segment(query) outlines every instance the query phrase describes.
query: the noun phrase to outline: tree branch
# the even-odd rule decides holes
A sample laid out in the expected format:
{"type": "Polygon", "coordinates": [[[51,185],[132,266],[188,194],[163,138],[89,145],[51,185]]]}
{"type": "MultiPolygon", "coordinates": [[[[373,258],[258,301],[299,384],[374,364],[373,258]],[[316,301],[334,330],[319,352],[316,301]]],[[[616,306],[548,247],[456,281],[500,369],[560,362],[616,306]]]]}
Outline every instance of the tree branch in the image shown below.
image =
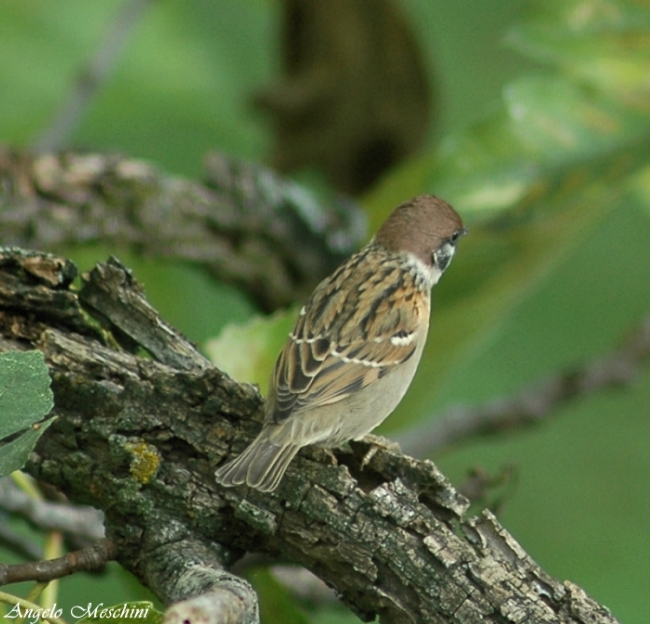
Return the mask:
{"type": "Polygon", "coordinates": [[[0,244],[56,250],[66,246],[100,241],[118,248],[127,246],[147,256],[168,258],[198,264],[222,281],[236,284],[251,296],[261,308],[268,311],[307,298],[314,286],[357,248],[365,234],[365,220],[359,207],[344,199],[324,206],[305,190],[282,179],[266,169],[213,154],[206,159],[208,184],[204,185],[184,179],[166,176],[148,164],[114,155],[88,154],[47,154],[36,156],[0,148],[0,244]]]}
{"type": "Polygon", "coordinates": [[[115,558],[116,552],[114,544],[107,540],[99,540],[96,544],[75,552],[69,552],[65,556],[54,559],[13,565],[0,564],[0,586],[25,581],[48,582],[81,571],[90,571],[100,569],[108,562],[115,558]]]}
{"type": "Polygon", "coordinates": [[[477,406],[455,406],[437,417],[398,436],[398,441],[404,451],[417,457],[424,457],[458,442],[481,436],[500,434],[507,431],[537,424],[566,403],[598,391],[629,385],[638,377],[642,365],[650,359],[650,316],[647,316],[634,330],[622,346],[581,366],[569,368],[545,379],[532,383],[514,395],[496,399],[477,406]]]}
{"type": "Polygon", "coordinates": [[[207,543],[204,539],[190,534],[184,524],[174,521],[170,524],[159,527],[159,536],[147,535],[145,544],[151,550],[142,561],[142,578],[147,586],[167,603],[173,603],[167,611],[165,617],[166,624],[181,624],[185,622],[207,622],[211,624],[259,624],[259,612],[256,594],[248,582],[224,570],[220,564],[230,558],[218,544],[207,543]]]}
{"type": "MultiPolygon", "coordinates": [[[[70,290],[71,264],[61,258],[6,250],[0,256],[0,327],[3,349],[41,348],[51,372],[57,420],[42,438],[27,467],[33,475],[62,489],[71,500],[105,510],[107,537],[115,543],[117,560],[167,603],[203,597],[209,599],[217,587],[225,587],[230,607],[254,615],[256,606],[248,587],[224,572],[245,551],[278,555],[307,567],[337,590],[340,598],[365,620],[378,615],[382,622],[502,622],[611,624],[617,620],[571,583],[560,583],[539,568],[487,510],[477,517],[464,518],[467,502],[430,461],[418,461],[390,449],[379,449],[362,469],[369,444],[360,443],[332,454],[306,448],[295,458],[278,490],[268,495],[242,488],[222,489],[214,482],[214,468],[244,447],[259,429],[262,401],[254,387],[237,383],[199,359],[177,359],[155,340],[145,342],[133,329],[151,324],[153,332],[162,323],[155,315],[143,323],[139,311],[142,294],[124,268],[112,261],[85,275],[81,290],[70,290]],[[104,310],[114,340],[96,329],[96,310],[104,310]],[[185,585],[180,580],[205,568],[211,571],[205,583],[185,585]],[[150,349],[148,359],[137,355],[141,348],[150,349]]],[[[172,328],[166,327],[172,346],[184,342],[172,328]]]]}

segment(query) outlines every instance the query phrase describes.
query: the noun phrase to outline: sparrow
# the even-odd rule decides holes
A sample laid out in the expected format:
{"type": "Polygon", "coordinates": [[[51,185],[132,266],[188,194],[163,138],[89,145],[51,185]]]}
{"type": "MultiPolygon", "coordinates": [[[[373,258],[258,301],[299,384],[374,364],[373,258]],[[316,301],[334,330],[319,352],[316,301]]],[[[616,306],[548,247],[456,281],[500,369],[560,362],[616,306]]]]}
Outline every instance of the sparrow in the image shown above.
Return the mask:
{"type": "Polygon", "coordinates": [[[276,490],[289,464],[300,448],[309,445],[331,448],[363,437],[380,424],[396,407],[406,392],[415,374],[427,337],[430,313],[430,292],[452,260],[458,240],[467,232],[460,217],[448,203],[432,195],[420,195],[402,204],[395,209],[367,245],[341,265],[335,272],[319,284],[301,311],[276,362],[264,406],[265,418],[261,433],[240,455],[216,471],[217,482],[226,487],[244,484],[265,492],[276,490]]]}

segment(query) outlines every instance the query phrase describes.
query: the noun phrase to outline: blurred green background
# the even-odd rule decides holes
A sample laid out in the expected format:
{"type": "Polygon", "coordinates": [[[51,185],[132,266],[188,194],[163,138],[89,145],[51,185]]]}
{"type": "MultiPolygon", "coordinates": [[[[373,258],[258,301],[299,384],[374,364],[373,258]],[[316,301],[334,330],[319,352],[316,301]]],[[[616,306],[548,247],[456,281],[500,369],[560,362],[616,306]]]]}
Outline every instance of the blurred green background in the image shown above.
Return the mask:
{"type": "MultiPolygon", "coordinates": [[[[458,402],[471,403],[506,394],[542,376],[597,355],[619,343],[631,326],[650,310],[650,222],[648,173],[650,6],[646,2],[471,0],[459,4],[436,0],[402,0],[401,5],[412,24],[430,68],[438,112],[423,154],[389,176],[363,199],[375,225],[395,203],[420,192],[434,192],[450,200],[470,224],[471,235],[462,242],[457,260],[434,293],[434,324],[425,358],[408,397],[382,430],[390,434],[458,402]],[[496,227],[494,215],[506,215],[496,227]]],[[[555,577],[576,582],[626,624],[644,624],[650,611],[650,370],[646,369],[633,387],[601,393],[564,407],[537,428],[456,447],[433,459],[459,485],[472,467],[481,466],[494,474],[507,465],[515,465],[518,476],[498,518],[539,564],[555,577]]],[[[269,125],[249,104],[252,94],[267,85],[278,72],[278,5],[270,0],[169,0],[151,5],[122,54],[115,73],[100,92],[72,141],[73,148],[118,152],[147,159],[169,173],[199,177],[202,155],[210,149],[262,162],[272,141],[269,125]]],[[[0,4],[0,142],[28,146],[50,121],[84,61],[94,51],[121,2],[5,0],[0,4]]],[[[143,260],[121,250],[86,248],[65,251],[84,267],[114,251],[130,266],[166,319],[200,344],[217,335],[227,323],[249,320],[257,311],[245,294],[215,283],[195,268],[143,260]]],[[[115,571],[108,579],[76,577],[62,582],[61,604],[112,602],[140,597],[139,588],[115,571]]],[[[338,611],[292,610],[284,604],[269,604],[265,621],[344,622],[348,616],[338,611]]]]}

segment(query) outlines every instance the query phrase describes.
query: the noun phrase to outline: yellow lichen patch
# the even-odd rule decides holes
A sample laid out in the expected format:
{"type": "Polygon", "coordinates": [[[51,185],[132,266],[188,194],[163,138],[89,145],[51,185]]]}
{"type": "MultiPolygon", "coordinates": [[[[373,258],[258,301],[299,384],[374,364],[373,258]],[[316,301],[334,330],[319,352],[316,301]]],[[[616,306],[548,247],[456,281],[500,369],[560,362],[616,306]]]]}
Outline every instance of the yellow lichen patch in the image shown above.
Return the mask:
{"type": "Polygon", "coordinates": [[[130,468],[131,475],[139,482],[146,485],[156,473],[158,469],[161,459],[156,447],[142,442],[127,442],[124,447],[128,451],[132,454],[132,458],[130,468]]]}

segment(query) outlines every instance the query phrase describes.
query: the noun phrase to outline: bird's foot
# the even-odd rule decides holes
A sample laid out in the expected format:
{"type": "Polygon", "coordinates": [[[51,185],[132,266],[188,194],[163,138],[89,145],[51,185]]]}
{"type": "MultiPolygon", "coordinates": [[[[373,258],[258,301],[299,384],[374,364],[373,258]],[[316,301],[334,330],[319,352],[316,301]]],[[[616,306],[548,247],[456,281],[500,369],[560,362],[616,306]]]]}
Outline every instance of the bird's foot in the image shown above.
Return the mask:
{"type": "Polygon", "coordinates": [[[315,446],[314,449],[320,461],[321,458],[325,459],[330,465],[334,466],[338,466],[339,462],[333,450],[329,448],[323,447],[319,447],[315,446]]]}
{"type": "Polygon", "coordinates": [[[384,450],[401,453],[401,449],[398,443],[379,435],[371,434],[367,434],[358,441],[371,446],[365,454],[361,462],[360,468],[363,470],[366,465],[368,465],[376,453],[380,450],[384,450]]]}

